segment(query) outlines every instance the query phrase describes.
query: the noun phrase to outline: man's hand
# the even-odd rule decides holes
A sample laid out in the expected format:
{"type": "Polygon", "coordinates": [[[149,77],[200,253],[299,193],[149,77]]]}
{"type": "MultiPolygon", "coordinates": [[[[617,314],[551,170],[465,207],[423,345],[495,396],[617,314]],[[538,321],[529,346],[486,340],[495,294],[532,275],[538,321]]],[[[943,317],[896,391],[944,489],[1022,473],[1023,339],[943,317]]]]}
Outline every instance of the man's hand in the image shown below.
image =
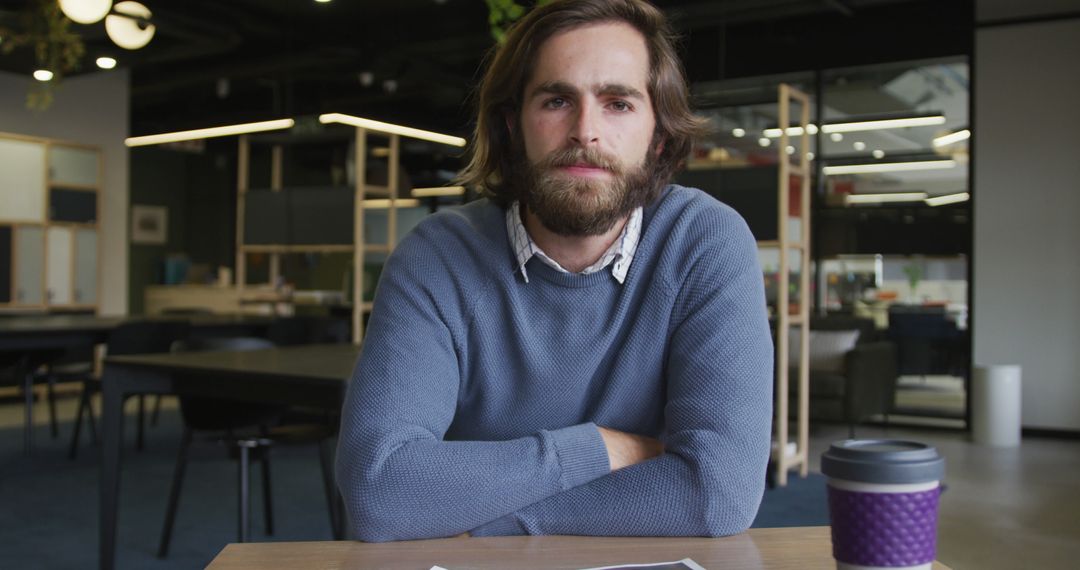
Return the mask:
{"type": "Polygon", "coordinates": [[[663,444],[656,439],[597,426],[607,449],[610,466],[612,471],[648,460],[663,453],[663,444]]]}

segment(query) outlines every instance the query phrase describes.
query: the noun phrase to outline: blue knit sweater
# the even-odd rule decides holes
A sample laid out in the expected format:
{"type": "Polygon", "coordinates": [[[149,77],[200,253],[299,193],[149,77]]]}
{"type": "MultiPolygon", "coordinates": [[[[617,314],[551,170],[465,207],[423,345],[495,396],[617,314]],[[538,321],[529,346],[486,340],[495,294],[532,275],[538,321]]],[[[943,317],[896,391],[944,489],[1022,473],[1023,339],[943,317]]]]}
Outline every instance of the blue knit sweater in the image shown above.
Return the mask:
{"type": "Polygon", "coordinates": [[[753,521],[762,495],[770,437],[773,357],[755,241],[737,213],[700,191],[671,185],[645,213],[640,244],[623,285],[606,270],[588,275],[558,273],[534,257],[527,265],[529,284],[515,270],[502,209],[485,199],[429,217],[403,239],[384,267],[363,348],[344,404],[336,474],[355,536],[365,542],[442,537],[470,531],[475,536],[542,534],[657,536],[716,536],[742,532],[753,521]],[[659,438],[666,448],[660,457],[612,472],[596,425],[659,438]]]}

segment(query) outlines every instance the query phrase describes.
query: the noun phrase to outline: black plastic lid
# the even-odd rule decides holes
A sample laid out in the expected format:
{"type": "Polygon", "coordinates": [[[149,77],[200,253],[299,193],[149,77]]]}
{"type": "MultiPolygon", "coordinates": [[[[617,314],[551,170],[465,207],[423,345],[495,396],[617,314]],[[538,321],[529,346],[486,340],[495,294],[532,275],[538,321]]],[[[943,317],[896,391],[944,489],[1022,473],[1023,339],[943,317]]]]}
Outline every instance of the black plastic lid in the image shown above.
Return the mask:
{"type": "Polygon", "coordinates": [[[944,459],[934,447],[919,442],[896,440],[845,440],[833,443],[828,451],[823,454],[821,462],[822,473],[831,478],[858,482],[882,484],[908,484],[941,481],[944,475],[944,459]]]}

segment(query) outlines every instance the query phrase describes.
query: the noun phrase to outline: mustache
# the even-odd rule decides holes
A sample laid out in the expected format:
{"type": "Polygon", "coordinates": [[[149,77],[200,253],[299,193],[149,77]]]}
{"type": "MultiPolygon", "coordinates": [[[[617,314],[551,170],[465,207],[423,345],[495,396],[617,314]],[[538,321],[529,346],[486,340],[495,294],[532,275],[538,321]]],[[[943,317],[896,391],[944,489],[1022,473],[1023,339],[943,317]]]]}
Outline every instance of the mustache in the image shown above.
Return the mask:
{"type": "Polygon", "coordinates": [[[595,148],[570,147],[554,151],[537,165],[540,169],[546,169],[582,165],[597,168],[601,168],[617,174],[622,170],[618,161],[595,148]]]}

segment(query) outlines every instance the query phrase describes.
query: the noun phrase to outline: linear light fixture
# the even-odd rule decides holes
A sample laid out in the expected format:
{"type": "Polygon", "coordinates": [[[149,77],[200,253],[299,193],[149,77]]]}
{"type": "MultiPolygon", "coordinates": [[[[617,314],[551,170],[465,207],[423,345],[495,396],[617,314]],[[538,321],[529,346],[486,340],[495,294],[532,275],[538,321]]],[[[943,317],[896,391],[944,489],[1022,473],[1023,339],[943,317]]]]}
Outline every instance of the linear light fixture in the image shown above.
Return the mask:
{"type": "MultiPolygon", "coordinates": [[[[779,128],[771,128],[763,130],[764,136],[771,138],[779,138],[783,131],[779,128]]],[[[801,136],[803,133],[803,128],[800,126],[787,127],[787,132],[788,136],[801,136]]],[[[806,130],[808,134],[813,135],[818,132],[818,127],[813,124],[808,124],[806,130]]]]}
{"type": "Polygon", "coordinates": [[[385,209],[389,208],[392,202],[398,208],[403,208],[416,207],[420,205],[420,201],[416,199],[398,199],[394,200],[386,199],[365,199],[363,202],[363,207],[369,209],[385,209]]]}
{"type": "Polygon", "coordinates": [[[931,197],[925,199],[925,203],[930,206],[939,206],[949,204],[964,202],[970,200],[970,194],[967,192],[960,192],[958,193],[948,194],[931,197]]]}
{"type": "Polygon", "coordinates": [[[462,138],[378,121],[353,116],[339,113],[328,113],[319,116],[319,122],[324,124],[339,123],[388,134],[394,134],[463,148],[466,144],[466,140],[462,138]]]}
{"type": "Polygon", "coordinates": [[[927,192],[897,192],[893,193],[867,194],[850,194],[845,196],[845,204],[870,204],[890,202],[913,202],[925,200],[927,197],[927,192]]]}
{"type": "Polygon", "coordinates": [[[965,129],[937,137],[933,139],[932,143],[935,148],[950,145],[970,138],[971,134],[970,129],[965,129]]]}
{"type": "Polygon", "coordinates": [[[459,196],[464,195],[466,189],[462,186],[448,186],[448,187],[414,188],[411,192],[414,197],[419,198],[450,196],[459,196]]]}
{"type": "Polygon", "coordinates": [[[934,116],[912,117],[874,120],[827,124],[822,127],[824,133],[838,133],[862,131],[927,126],[944,124],[946,120],[943,115],[932,115],[934,116]]]}
{"type": "Polygon", "coordinates": [[[125,145],[131,147],[152,145],[175,142],[210,138],[292,128],[296,122],[292,119],[275,120],[200,129],[126,138],[125,145]]]}
{"type": "Polygon", "coordinates": [[[862,174],[888,172],[946,169],[956,167],[956,161],[949,159],[943,160],[916,161],[900,162],[825,166],[823,170],[823,175],[862,174]]]}
{"type": "MultiPolygon", "coordinates": [[[[850,132],[939,125],[944,124],[946,120],[943,115],[931,115],[933,116],[910,117],[824,124],[821,131],[828,134],[850,132]]],[[[781,128],[764,129],[764,136],[771,138],[778,138],[781,134],[781,128]]],[[[787,128],[787,135],[792,136],[801,136],[803,130],[800,125],[787,128]]],[[[807,124],[807,133],[814,136],[818,131],[819,127],[814,124],[807,124]]]]}

